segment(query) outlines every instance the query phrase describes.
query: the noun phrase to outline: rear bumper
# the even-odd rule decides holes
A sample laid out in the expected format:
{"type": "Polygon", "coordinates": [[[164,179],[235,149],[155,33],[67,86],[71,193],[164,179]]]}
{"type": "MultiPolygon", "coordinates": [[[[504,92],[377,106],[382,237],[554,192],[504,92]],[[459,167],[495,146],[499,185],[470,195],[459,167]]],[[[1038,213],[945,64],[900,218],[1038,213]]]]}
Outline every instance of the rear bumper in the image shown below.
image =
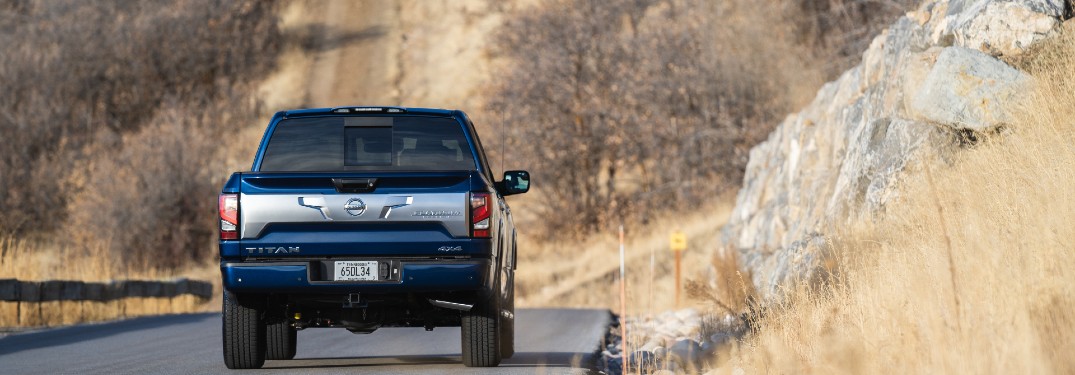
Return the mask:
{"type": "Polygon", "coordinates": [[[233,292],[273,293],[385,293],[440,292],[478,290],[485,288],[489,284],[490,264],[489,259],[470,259],[466,260],[432,260],[402,261],[399,280],[380,282],[343,282],[311,280],[311,262],[221,262],[221,268],[223,287],[233,292]]]}

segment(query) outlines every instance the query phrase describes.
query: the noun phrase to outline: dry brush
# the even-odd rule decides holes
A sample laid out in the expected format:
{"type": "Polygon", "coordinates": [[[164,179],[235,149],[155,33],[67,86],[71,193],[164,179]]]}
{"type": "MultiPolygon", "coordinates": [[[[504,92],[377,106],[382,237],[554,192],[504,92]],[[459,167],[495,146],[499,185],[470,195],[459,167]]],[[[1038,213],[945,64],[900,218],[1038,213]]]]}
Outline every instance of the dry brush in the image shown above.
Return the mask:
{"type": "Polygon", "coordinates": [[[912,373],[1071,373],[1075,368],[1070,352],[1075,348],[1075,317],[1070,308],[1075,299],[1075,290],[1070,283],[1075,265],[1072,223],[1075,202],[1070,176],[1075,175],[1075,75],[1075,37],[1069,22],[1061,36],[1035,47],[1028,55],[1011,62],[1035,77],[1038,85],[1017,104],[1015,120],[1006,131],[983,138],[978,145],[954,157],[949,165],[924,166],[912,172],[902,201],[891,206],[879,220],[843,230],[832,242],[836,275],[824,288],[800,287],[763,319],[759,333],[730,352],[723,370],[746,369],[757,372],[800,373],[885,373],[895,368],[912,373]]]}

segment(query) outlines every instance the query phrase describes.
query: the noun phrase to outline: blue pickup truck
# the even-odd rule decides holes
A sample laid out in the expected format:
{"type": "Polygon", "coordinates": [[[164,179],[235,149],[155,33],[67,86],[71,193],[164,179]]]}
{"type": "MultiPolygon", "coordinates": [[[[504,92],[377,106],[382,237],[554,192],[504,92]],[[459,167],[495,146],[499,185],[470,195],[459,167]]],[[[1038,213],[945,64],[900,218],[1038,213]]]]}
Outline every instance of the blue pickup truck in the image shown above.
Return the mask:
{"type": "Polygon", "coordinates": [[[220,235],[219,250],[223,289],[223,357],[228,369],[260,368],[266,360],[287,360],[296,356],[297,330],[309,328],[343,328],[357,334],[369,333],[381,327],[461,327],[462,364],[490,368],[514,353],[514,271],[516,267],[516,232],[505,196],[528,192],[530,176],[526,171],[509,171],[497,182],[471,120],[459,110],[388,107],[341,107],[277,112],[269,123],[250,171],[233,173],[219,196],[220,235]]]}

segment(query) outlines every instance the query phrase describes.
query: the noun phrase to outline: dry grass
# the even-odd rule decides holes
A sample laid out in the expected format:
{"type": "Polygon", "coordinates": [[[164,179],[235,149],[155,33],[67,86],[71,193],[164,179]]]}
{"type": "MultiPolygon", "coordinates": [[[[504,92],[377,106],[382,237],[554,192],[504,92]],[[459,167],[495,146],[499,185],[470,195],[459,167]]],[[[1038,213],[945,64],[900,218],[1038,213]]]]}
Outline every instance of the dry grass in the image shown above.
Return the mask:
{"type": "Polygon", "coordinates": [[[753,285],[750,271],[743,269],[738,258],[738,252],[728,247],[724,247],[715,252],[712,263],[715,278],[712,285],[699,281],[693,280],[687,283],[685,287],[688,297],[708,302],[720,309],[721,314],[737,315],[749,311],[753,311],[757,306],[757,292],[753,285]]]}
{"type": "MultiPolygon", "coordinates": [[[[214,296],[219,295],[220,285],[215,264],[206,263],[172,271],[163,271],[150,267],[135,267],[126,262],[115,262],[107,246],[84,248],[64,247],[46,239],[30,240],[9,237],[0,240],[0,279],[13,278],[26,281],[73,280],[92,282],[104,282],[117,279],[159,280],[177,277],[208,281],[214,283],[214,296]]],[[[185,295],[172,298],[131,298],[107,302],[85,301],[61,301],[34,303],[0,301],[0,328],[54,326],[103,321],[140,316],[212,311],[219,308],[219,298],[209,301],[190,295],[185,295]]]]}
{"type": "Polygon", "coordinates": [[[1075,373],[1075,283],[1075,185],[1075,42],[1069,21],[1067,34],[1049,42],[1016,65],[1037,77],[1040,86],[1028,94],[1011,129],[957,155],[950,165],[930,165],[932,188],[921,165],[907,182],[904,201],[891,206],[885,216],[872,223],[845,229],[833,242],[838,274],[826,288],[794,292],[787,303],[771,310],[755,337],[728,352],[720,372],[808,373],[887,373],[893,371],[917,373],[1075,373]]]}
{"type": "Polygon", "coordinates": [[[0,301],[0,331],[17,327],[50,327],[92,322],[98,322],[143,316],[202,312],[209,311],[207,303],[198,297],[190,295],[185,295],[172,298],[131,298],[107,302],[85,301],[60,301],[33,303],[0,301]]]}
{"type": "Polygon", "coordinates": [[[27,281],[64,280],[74,280],[92,282],[99,282],[120,279],[133,279],[150,280],[183,277],[200,280],[218,280],[216,260],[209,258],[198,264],[174,270],[165,270],[148,266],[116,261],[107,245],[86,248],[64,246],[48,239],[18,239],[14,237],[0,238],[0,279],[12,278],[27,281]]]}
{"type": "MultiPolygon", "coordinates": [[[[579,241],[526,237],[520,238],[516,291],[518,306],[551,306],[608,308],[619,311],[618,256],[618,241],[615,229],[610,229],[607,233],[596,234],[579,241]]],[[[726,195],[708,202],[689,214],[663,213],[640,233],[626,227],[625,245],[629,315],[656,313],[676,306],[674,288],[674,258],[669,249],[669,233],[679,229],[687,234],[689,249],[682,254],[682,272],[684,285],[691,279],[708,281],[711,277],[707,274],[713,250],[711,246],[719,240],[719,229],[729,217],[734,200],[734,196],[726,195]]],[[[689,299],[685,292],[681,296],[680,307],[706,307],[705,301],[689,299]]]]}

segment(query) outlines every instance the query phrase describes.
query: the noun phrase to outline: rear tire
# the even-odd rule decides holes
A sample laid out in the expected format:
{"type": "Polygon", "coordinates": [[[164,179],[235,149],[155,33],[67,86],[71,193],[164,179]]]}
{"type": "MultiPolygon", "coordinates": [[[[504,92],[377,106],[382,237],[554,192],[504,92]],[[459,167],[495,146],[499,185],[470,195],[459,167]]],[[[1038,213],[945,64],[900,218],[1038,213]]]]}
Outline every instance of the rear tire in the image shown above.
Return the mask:
{"type": "Polygon", "coordinates": [[[500,332],[500,301],[497,292],[492,292],[486,300],[476,305],[462,316],[461,327],[462,351],[462,362],[467,367],[497,367],[501,361],[500,332]]]}
{"type": "Polygon", "coordinates": [[[261,368],[265,361],[266,337],[266,330],[261,318],[260,304],[254,299],[241,296],[225,290],[223,294],[222,318],[223,352],[225,365],[230,369],[254,369],[261,368]]]}
{"type": "Polygon", "coordinates": [[[266,360],[289,360],[295,358],[297,347],[297,331],[286,320],[278,322],[272,323],[266,325],[266,360]]]}

